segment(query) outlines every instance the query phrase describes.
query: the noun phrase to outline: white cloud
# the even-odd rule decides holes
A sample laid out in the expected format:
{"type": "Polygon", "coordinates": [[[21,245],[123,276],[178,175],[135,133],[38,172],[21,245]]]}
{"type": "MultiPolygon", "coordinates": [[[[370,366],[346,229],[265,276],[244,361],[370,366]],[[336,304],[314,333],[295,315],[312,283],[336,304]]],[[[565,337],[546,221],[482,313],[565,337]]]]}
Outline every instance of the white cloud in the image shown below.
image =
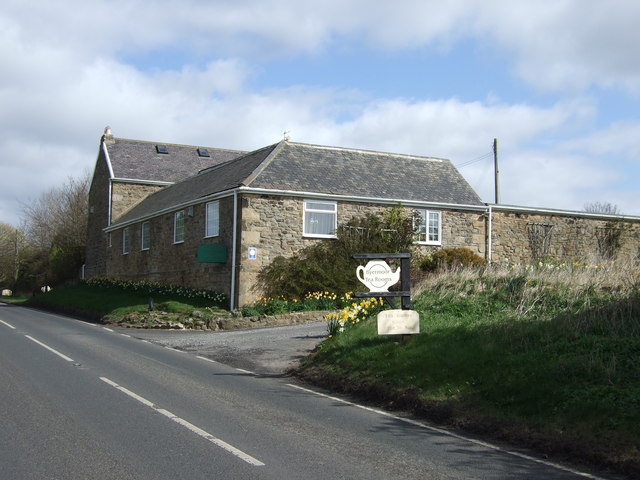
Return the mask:
{"type": "Polygon", "coordinates": [[[617,0],[610,2],[595,0],[521,0],[517,2],[485,2],[478,0],[457,0],[444,3],[415,0],[399,0],[393,3],[362,0],[327,0],[313,3],[282,0],[213,1],[187,0],[177,3],[168,0],[151,2],[129,2],[66,0],[54,3],[19,0],[6,0],[0,12],[4,29],[15,30],[28,47],[45,41],[54,50],[73,48],[79,57],[106,57],[178,50],[198,55],[241,56],[255,61],[320,51],[346,40],[367,44],[371,47],[392,50],[421,47],[446,48],[463,39],[475,38],[486,45],[491,44],[514,57],[516,71],[532,85],[550,90],[584,89],[593,84],[605,87],[620,87],[640,93],[640,66],[631,47],[640,43],[640,31],[636,24],[640,14],[640,3],[635,0],[617,0]]]}
{"type": "MultiPolygon", "coordinates": [[[[637,20],[640,16],[640,3],[634,0],[616,0],[612,2],[604,2],[597,0],[520,0],[516,2],[476,2],[467,12],[472,18],[472,33],[514,57],[515,71],[531,85],[544,90],[570,92],[576,89],[585,90],[591,86],[622,88],[635,93],[640,93],[640,65],[635,59],[635,54],[631,46],[640,43],[640,31],[637,27],[637,20]]],[[[451,28],[460,28],[460,22],[455,22],[451,28]]]]}
{"type": "MultiPolygon", "coordinates": [[[[592,131],[598,118],[597,99],[581,96],[591,85],[640,92],[640,63],[633,61],[640,34],[633,23],[640,15],[640,3],[633,1],[600,2],[575,0],[502,2],[456,1],[443,3],[401,0],[391,3],[362,0],[329,0],[311,3],[280,0],[120,2],[65,0],[56,3],[8,0],[0,7],[0,60],[4,67],[0,82],[0,221],[15,221],[18,204],[94,164],[101,130],[109,123],[117,136],[242,149],[257,148],[280,140],[285,128],[296,141],[444,157],[461,164],[490,152],[492,138],[500,139],[504,202],[580,209],[586,201],[604,200],[619,204],[622,211],[640,213],[634,199],[640,192],[612,168],[612,161],[638,172],[640,123],[622,120],[592,131]],[[569,93],[566,99],[539,106],[532,100],[501,101],[500,96],[470,101],[455,99],[373,98],[353,84],[342,90],[332,87],[317,89],[304,84],[287,88],[252,87],[270,58],[285,61],[296,56],[344,48],[401,51],[427,47],[442,52],[469,38],[477,48],[494,48],[526,81],[537,88],[569,93]],[[152,63],[137,68],[130,59],[163,56],[169,66],[163,69],[152,63]],[[543,185],[551,192],[541,195],[543,185]]],[[[487,201],[493,198],[491,162],[466,166],[462,172],[487,201]]]]}

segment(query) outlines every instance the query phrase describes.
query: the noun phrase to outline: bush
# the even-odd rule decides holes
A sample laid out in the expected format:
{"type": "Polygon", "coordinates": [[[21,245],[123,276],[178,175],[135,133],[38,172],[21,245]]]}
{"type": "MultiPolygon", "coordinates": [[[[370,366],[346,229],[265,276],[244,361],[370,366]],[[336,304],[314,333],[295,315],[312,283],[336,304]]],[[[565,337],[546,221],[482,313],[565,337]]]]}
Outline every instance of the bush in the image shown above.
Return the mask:
{"type": "Polygon", "coordinates": [[[445,270],[462,267],[482,267],[486,265],[486,260],[467,248],[448,248],[437,251],[423,260],[420,264],[421,271],[432,272],[440,270],[445,270]]]}
{"type": "Polygon", "coordinates": [[[356,291],[362,287],[354,274],[359,263],[351,257],[356,253],[397,253],[412,246],[415,236],[413,216],[404,214],[400,207],[395,207],[381,217],[371,214],[361,217],[354,217],[344,224],[338,226],[335,239],[319,242],[303,249],[294,258],[277,257],[260,271],[258,278],[258,287],[265,296],[270,297],[302,298],[308,292],[324,291],[339,292],[356,291]]]}

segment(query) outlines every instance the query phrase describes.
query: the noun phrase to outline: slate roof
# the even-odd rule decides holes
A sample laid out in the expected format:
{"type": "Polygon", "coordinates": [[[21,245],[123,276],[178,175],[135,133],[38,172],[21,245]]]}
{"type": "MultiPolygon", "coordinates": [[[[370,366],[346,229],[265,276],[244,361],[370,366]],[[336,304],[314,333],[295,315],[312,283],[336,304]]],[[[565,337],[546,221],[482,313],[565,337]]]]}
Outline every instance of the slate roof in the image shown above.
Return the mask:
{"type": "Polygon", "coordinates": [[[115,138],[105,142],[113,172],[114,178],[136,180],[143,182],[176,182],[189,177],[203,169],[235,158],[245,153],[241,151],[207,147],[203,147],[134,140],[119,138],[115,138]],[[198,148],[206,148],[211,157],[203,157],[198,154],[198,148]],[[157,152],[156,145],[166,145],[168,153],[164,154],[157,152]]]}
{"type": "Polygon", "coordinates": [[[314,193],[376,199],[480,206],[484,203],[449,160],[334,147],[328,147],[283,141],[200,171],[197,175],[167,187],[150,196],[120,218],[114,226],[132,221],[206,196],[244,186],[259,189],[314,193]]]}
{"type": "Polygon", "coordinates": [[[474,205],[484,205],[480,198],[449,160],[361,150],[284,142],[247,186],[259,188],[288,190],[373,198],[407,200],[423,202],[474,205]]]}
{"type": "Polygon", "coordinates": [[[206,169],[191,177],[167,187],[149,196],[118,219],[118,224],[128,222],[154,213],[159,211],[213,194],[232,189],[241,185],[244,180],[265,160],[277,145],[271,145],[224,163],[206,169]]]}

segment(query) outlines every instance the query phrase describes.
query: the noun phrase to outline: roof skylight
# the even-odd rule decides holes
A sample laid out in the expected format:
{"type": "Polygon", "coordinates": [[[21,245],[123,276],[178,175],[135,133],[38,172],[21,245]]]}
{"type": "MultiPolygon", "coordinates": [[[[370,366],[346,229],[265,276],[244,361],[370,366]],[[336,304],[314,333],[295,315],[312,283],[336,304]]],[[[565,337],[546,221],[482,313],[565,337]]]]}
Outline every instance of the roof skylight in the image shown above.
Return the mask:
{"type": "Polygon", "coordinates": [[[157,153],[162,154],[168,154],[168,147],[165,145],[156,145],[156,149],[157,153]]]}
{"type": "Polygon", "coordinates": [[[202,157],[210,157],[210,153],[209,153],[208,149],[202,148],[198,148],[197,151],[199,156],[202,157]]]}

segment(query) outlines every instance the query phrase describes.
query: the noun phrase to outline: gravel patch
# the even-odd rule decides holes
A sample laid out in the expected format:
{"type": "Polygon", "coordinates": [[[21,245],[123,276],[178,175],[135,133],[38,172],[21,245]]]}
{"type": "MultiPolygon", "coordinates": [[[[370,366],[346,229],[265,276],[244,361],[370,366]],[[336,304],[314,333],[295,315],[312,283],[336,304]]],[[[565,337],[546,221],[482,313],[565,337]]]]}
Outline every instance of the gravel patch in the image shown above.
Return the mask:
{"type": "Polygon", "coordinates": [[[173,330],[158,330],[123,328],[116,329],[121,332],[157,344],[193,353],[235,367],[266,375],[283,375],[288,368],[297,366],[302,359],[306,358],[327,335],[326,322],[322,321],[275,327],[225,331],[173,330]]]}

